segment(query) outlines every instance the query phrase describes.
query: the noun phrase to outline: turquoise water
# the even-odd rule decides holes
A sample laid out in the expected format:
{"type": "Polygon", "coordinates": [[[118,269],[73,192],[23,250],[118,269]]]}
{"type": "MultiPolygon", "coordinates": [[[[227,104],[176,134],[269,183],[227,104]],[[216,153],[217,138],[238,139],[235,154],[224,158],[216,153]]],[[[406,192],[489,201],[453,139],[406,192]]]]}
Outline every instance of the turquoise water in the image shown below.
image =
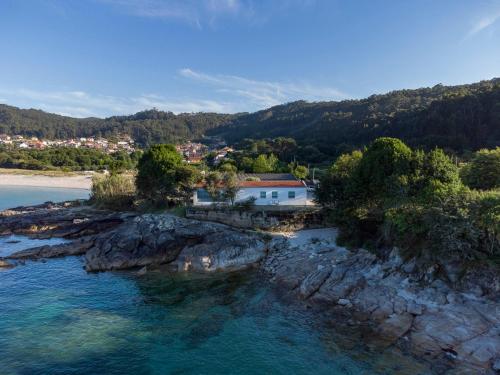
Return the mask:
{"type": "Polygon", "coordinates": [[[9,208],[25,205],[41,204],[47,201],[52,201],[56,202],[61,201],[79,199],[86,199],[89,195],[89,191],[84,189],[45,188],[20,186],[0,186],[0,211],[9,208]]]}
{"type": "MultiPolygon", "coordinates": [[[[281,374],[408,374],[427,373],[425,367],[394,350],[367,350],[359,332],[342,332],[333,325],[320,323],[307,311],[283,303],[256,272],[222,275],[171,275],[159,272],[138,276],[133,272],[113,272],[89,274],[83,270],[83,260],[77,256],[40,262],[29,262],[12,269],[0,271],[0,374],[281,374]]],[[[17,236],[0,238],[0,256],[41,243],[17,236]]]]}

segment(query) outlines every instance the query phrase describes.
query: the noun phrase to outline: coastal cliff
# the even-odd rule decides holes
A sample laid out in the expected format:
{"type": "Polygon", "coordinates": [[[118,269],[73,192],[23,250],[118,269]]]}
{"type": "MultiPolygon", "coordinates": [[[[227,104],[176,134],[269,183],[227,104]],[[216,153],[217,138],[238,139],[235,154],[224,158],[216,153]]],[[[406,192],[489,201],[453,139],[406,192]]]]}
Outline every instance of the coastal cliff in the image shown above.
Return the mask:
{"type": "Polygon", "coordinates": [[[167,214],[155,214],[117,213],[74,204],[49,204],[41,206],[15,209],[0,213],[0,232],[4,234],[21,234],[39,238],[61,237],[68,240],[61,244],[30,249],[12,254],[1,260],[2,264],[11,267],[27,259],[36,259],[74,255],[84,255],[86,271],[104,271],[132,268],[143,274],[157,267],[164,267],[173,272],[198,272],[235,271],[254,267],[285,296],[318,311],[320,316],[334,312],[339,314],[351,325],[368,325],[373,333],[367,340],[368,345],[383,346],[396,345],[419,357],[452,367],[456,366],[481,373],[493,373],[500,368],[500,313],[498,296],[500,291],[498,275],[486,275],[487,283],[477,279],[459,286],[443,282],[432,267],[423,272],[417,267],[415,259],[403,260],[395,248],[384,260],[363,249],[350,250],[336,245],[336,230],[331,228],[273,235],[240,230],[221,224],[186,219],[167,214]]]}

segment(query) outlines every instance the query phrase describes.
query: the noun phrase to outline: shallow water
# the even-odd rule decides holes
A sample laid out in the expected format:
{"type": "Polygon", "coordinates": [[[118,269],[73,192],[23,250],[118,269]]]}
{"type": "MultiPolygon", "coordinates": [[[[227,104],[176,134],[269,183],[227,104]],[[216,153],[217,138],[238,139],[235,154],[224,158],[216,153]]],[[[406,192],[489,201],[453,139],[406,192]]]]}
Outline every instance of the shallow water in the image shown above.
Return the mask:
{"type": "Polygon", "coordinates": [[[57,202],[61,201],[79,199],[87,199],[89,195],[89,191],[85,189],[46,188],[23,186],[0,186],[0,211],[8,208],[12,208],[23,205],[29,205],[40,204],[49,201],[57,202]]]}
{"type": "MultiPolygon", "coordinates": [[[[359,334],[320,324],[310,313],[283,303],[256,272],[222,275],[172,275],[152,272],[140,277],[133,272],[113,272],[89,274],[83,270],[83,260],[77,256],[38,262],[27,262],[12,269],[0,271],[0,374],[229,374],[408,374],[429,373],[426,367],[392,349],[381,351],[367,350],[359,334]]],[[[35,241],[17,236],[0,238],[0,256],[25,248],[40,245],[48,241],[35,241]]]]}

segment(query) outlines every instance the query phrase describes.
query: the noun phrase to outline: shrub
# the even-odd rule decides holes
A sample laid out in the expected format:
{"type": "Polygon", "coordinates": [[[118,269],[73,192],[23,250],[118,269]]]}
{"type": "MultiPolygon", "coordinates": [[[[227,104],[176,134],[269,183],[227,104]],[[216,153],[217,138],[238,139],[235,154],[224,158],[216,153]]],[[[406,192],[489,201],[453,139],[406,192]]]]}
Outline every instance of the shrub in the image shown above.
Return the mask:
{"type": "Polygon", "coordinates": [[[161,206],[167,204],[174,204],[180,202],[185,202],[190,196],[194,190],[194,186],[199,179],[199,173],[195,168],[183,164],[182,158],[173,145],[159,144],[151,147],[143,154],[138,164],[138,172],[136,180],[137,191],[141,197],[146,199],[156,206],[161,206]]]}
{"type": "Polygon", "coordinates": [[[472,188],[477,189],[486,190],[498,188],[500,187],[500,146],[492,150],[483,149],[475,153],[471,161],[462,169],[462,177],[466,185],[472,188]]]}
{"type": "Polygon", "coordinates": [[[135,195],[135,187],[133,175],[117,174],[112,174],[106,176],[98,175],[94,175],[92,179],[92,184],[90,202],[99,207],[121,210],[130,208],[133,206],[135,195]]]}

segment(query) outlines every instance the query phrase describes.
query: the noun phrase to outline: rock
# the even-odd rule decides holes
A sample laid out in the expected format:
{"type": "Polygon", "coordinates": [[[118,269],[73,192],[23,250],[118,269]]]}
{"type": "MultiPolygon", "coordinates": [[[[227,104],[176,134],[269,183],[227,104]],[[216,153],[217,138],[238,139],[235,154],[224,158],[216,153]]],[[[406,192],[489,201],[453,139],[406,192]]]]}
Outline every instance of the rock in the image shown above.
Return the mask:
{"type": "Polygon", "coordinates": [[[410,330],[413,320],[413,316],[407,312],[402,314],[394,314],[381,323],[378,327],[378,333],[382,335],[390,343],[392,343],[404,335],[410,330]]]}
{"type": "Polygon", "coordinates": [[[145,266],[141,268],[137,273],[138,276],[144,276],[147,272],[147,267],[145,266]]]}
{"type": "Polygon", "coordinates": [[[500,357],[498,357],[493,361],[492,368],[492,369],[496,371],[500,371],[500,357]]]}
{"type": "Polygon", "coordinates": [[[103,210],[99,210],[89,206],[82,206],[80,202],[64,202],[59,204],[47,203],[42,205],[26,207],[20,207],[0,212],[0,235],[9,234],[19,234],[39,238],[61,237],[70,238],[77,238],[85,236],[98,234],[113,228],[127,220],[129,218],[136,215],[135,213],[126,213],[103,210]]]}
{"type": "Polygon", "coordinates": [[[0,260],[0,268],[11,268],[15,266],[10,263],[1,259],[0,260]]]}
{"type": "Polygon", "coordinates": [[[330,275],[332,271],[331,267],[324,267],[310,274],[305,278],[300,286],[299,291],[300,296],[305,299],[309,298],[312,295],[318,291],[325,281],[330,275]]]}
{"type": "Polygon", "coordinates": [[[421,315],[423,311],[423,306],[415,302],[415,301],[412,300],[408,302],[407,307],[407,312],[414,315],[421,315]]]}
{"type": "Polygon", "coordinates": [[[341,298],[342,299],[339,299],[337,303],[342,306],[347,306],[351,305],[351,301],[349,299],[345,299],[341,298]]]}
{"type": "Polygon", "coordinates": [[[20,251],[12,254],[6,257],[8,259],[29,259],[34,260],[38,259],[80,255],[84,254],[94,243],[94,237],[85,237],[66,243],[54,245],[45,245],[20,251]]]}
{"type": "Polygon", "coordinates": [[[147,214],[136,217],[111,231],[97,237],[93,247],[85,253],[86,271],[101,271],[170,263],[172,267],[182,271],[215,271],[220,270],[231,271],[246,268],[258,262],[264,258],[267,249],[264,241],[256,234],[247,234],[224,225],[190,220],[166,214],[147,214]]]}

